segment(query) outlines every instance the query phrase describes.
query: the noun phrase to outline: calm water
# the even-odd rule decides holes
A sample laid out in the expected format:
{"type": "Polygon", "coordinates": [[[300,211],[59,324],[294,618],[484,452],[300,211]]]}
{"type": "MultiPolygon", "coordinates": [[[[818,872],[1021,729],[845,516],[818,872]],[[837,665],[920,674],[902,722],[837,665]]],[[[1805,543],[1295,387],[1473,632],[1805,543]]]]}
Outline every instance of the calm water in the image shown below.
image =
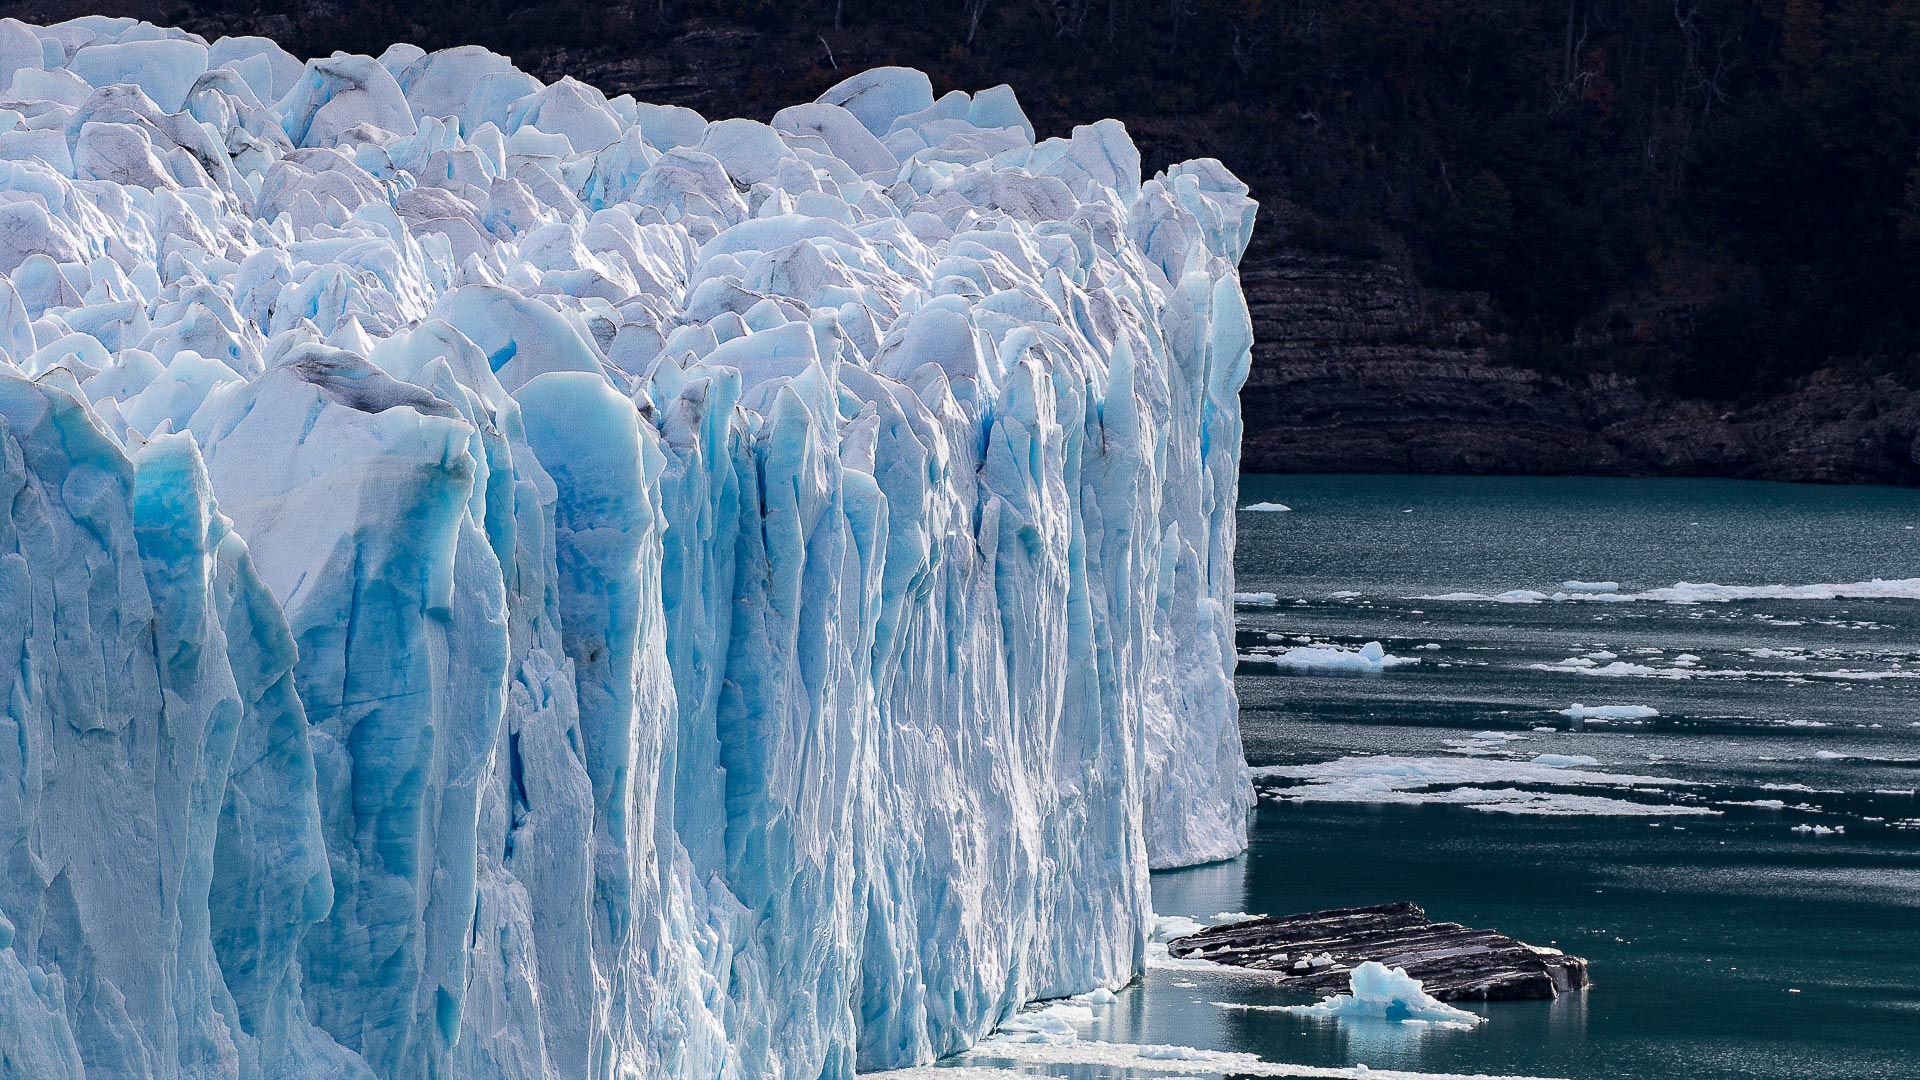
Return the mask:
{"type": "Polygon", "coordinates": [[[1222,1008],[1298,1000],[1255,978],[1158,967],[1080,1030],[1082,1039],[1253,1051],[1272,1062],[1576,1078],[1920,1079],[1920,708],[1920,598],[1762,598],[1713,603],[1491,600],[1515,589],[1554,593],[1563,581],[1617,582],[1622,596],[1687,582],[1742,586],[1840,584],[1920,576],[1920,492],[1727,482],[1278,476],[1246,478],[1242,504],[1278,500],[1292,513],[1240,513],[1239,588],[1275,594],[1273,605],[1241,608],[1242,650],[1382,643],[1389,655],[1416,661],[1368,676],[1308,672],[1239,677],[1247,753],[1253,765],[1297,767],[1265,780],[1249,853],[1234,862],[1156,876],[1155,907],[1163,914],[1273,913],[1411,898],[1437,916],[1557,945],[1591,960],[1595,987],[1557,1002],[1476,1006],[1489,1022],[1463,1032],[1222,1008]],[[1378,773],[1406,766],[1485,772],[1425,789],[1395,790],[1378,773]],[[1558,713],[1574,704],[1646,706],[1657,719],[1578,723],[1558,713]],[[1636,775],[1644,781],[1554,784],[1539,754],[1578,758],[1574,772],[1636,775]],[[1387,802],[1342,801],[1387,783],[1387,802]]]}

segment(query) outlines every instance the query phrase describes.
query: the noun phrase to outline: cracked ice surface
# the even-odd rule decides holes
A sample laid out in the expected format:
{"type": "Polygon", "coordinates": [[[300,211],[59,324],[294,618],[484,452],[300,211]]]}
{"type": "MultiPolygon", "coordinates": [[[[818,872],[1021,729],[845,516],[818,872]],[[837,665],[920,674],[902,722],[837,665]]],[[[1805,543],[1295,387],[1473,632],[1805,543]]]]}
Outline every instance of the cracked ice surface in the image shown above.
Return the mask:
{"type": "Polygon", "coordinates": [[[1229,672],[1239,404],[1252,333],[1236,272],[1254,205],[1217,161],[1187,162],[1145,182],[1125,129],[1109,120],[1040,143],[1007,87],[936,97],[917,71],[870,70],[762,125],[606,96],[571,79],[547,86],[479,48],[296,61],[264,39],[220,39],[93,16],[48,28],[0,19],[0,1017],[0,1076],[349,1078],[812,1077],[915,1064],[971,1044],[1026,1001],[1115,985],[1140,968],[1146,948],[1147,870],[1239,851],[1249,793],[1229,672]]]}

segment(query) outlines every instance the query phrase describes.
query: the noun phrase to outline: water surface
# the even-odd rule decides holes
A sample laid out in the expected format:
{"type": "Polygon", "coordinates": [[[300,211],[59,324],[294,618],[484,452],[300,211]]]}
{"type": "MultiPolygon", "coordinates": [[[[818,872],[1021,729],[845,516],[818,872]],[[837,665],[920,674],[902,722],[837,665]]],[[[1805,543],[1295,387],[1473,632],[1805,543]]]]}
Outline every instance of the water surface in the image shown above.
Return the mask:
{"type": "Polygon", "coordinates": [[[1284,913],[1410,898],[1437,916],[1561,947],[1590,959],[1595,987],[1556,1002],[1475,1005],[1488,1021],[1469,1031],[1333,1021],[1222,1006],[1299,1001],[1266,981],[1228,972],[1158,967],[1078,1029],[1083,1039],[1242,1051],[1299,1065],[1578,1078],[1800,1080],[1920,1077],[1920,694],[1920,583],[1873,586],[1874,579],[1920,579],[1920,492],[1713,481],[1275,476],[1245,478],[1242,503],[1281,502],[1292,511],[1240,513],[1239,588],[1274,600],[1240,610],[1243,652],[1382,644],[1387,655],[1413,661],[1370,676],[1309,671],[1239,677],[1248,761],[1290,774],[1265,779],[1248,854],[1228,863],[1155,876],[1154,899],[1161,914],[1284,913]],[[1483,770],[1490,779],[1365,797],[1385,771],[1408,767],[1483,770]],[[1648,783],[1542,784],[1538,754],[1575,772],[1644,776],[1648,783]],[[1560,714],[1575,704],[1641,706],[1660,715],[1642,721],[1580,722],[1560,714]],[[1677,603],[1676,583],[1755,587],[1733,602],[1677,603]],[[1616,597],[1656,592],[1656,598],[1606,601],[1562,588],[1569,581],[1617,583],[1616,597]]]}

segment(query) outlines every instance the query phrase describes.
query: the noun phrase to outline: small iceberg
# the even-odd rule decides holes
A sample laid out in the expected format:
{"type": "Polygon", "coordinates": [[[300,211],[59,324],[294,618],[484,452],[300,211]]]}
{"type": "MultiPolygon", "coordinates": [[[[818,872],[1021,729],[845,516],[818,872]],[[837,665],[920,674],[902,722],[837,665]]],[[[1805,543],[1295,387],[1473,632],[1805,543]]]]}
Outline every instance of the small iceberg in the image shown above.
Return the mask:
{"type": "Polygon", "coordinates": [[[1276,502],[1260,502],[1241,507],[1242,512],[1290,512],[1292,508],[1284,504],[1276,502]]]}
{"type": "Polygon", "coordinates": [[[1287,1006],[1284,1010],[1298,1014],[1348,1019],[1369,1019],[1408,1023],[1428,1023],[1464,1028],[1470,1028],[1484,1021],[1485,1017],[1446,1004],[1426,993],[1422,982],[1408,975],[1404,968],[1389,968],[1376,961],[1366,961],[1350,972],[1351,993],[1331,996],[1313,1005],[1287,1006]]]}
{"type": "Polygon", "coordinates": [[[1560,583],[1560,589],[1567,592],[1584,593],[1617,593],[1621,587],[1618,582],[1609,581],[1591,582],[1575,580],[1568,580],[1560,583]]]}

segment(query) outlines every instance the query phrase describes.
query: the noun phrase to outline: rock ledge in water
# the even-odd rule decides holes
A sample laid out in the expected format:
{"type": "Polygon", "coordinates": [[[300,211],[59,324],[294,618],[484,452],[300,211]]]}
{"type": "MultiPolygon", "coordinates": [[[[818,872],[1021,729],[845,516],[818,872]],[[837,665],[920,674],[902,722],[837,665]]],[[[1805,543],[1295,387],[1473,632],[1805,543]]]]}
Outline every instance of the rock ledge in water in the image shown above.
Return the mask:
{"type": "Polygon", "coordinates": [[[1347,988],[1350,970],[1369,960],[1404,969],[1434,997],[1444,1001],[1551,1000],[1564,992],[1588,987],[1587,961],[1551,948],[1533,946],[1498,933],[1429,919],[1423,909],[1408,901],[1224,924],[1169,942],[1169,954],[1281,974],[1303,989],[1339,991],[1347,988]]]}

